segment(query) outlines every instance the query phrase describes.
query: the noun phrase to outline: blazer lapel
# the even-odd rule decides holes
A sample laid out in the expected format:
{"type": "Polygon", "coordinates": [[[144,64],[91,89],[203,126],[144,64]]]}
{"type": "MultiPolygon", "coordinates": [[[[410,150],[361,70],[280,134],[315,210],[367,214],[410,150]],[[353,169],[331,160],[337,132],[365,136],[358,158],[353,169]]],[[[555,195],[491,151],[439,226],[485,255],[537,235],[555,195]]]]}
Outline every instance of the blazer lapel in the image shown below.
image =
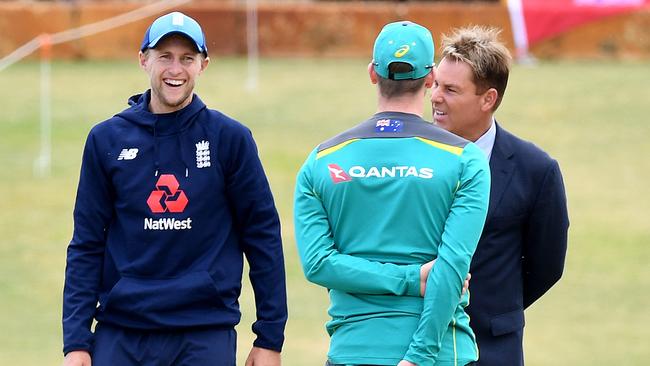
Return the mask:
{"type": "Polygon", "coordinates": [[[514,170],[515,164],[512,158],[514,154],[510,143],[509,134],[505,131],[497,124],[496,136],[489,164],[491,173],[491,186],[490,199],[486,221],[490,219],[494,214],[495,210],[500,203],[507,186],[512,177],[514,170]]]}

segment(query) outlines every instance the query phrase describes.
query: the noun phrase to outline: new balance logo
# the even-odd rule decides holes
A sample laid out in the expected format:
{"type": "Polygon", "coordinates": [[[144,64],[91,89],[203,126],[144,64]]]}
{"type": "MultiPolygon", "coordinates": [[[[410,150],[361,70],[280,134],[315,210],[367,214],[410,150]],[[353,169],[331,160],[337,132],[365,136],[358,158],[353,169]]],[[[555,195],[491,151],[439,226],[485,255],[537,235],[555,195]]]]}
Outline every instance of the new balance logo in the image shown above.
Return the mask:
{"type": "Polygon", "coordinates": [[[138,148],[124,148],[126,149],[122,149],[117,159],[118,160],[132,160],[136,157],[139,150],[138,148]]]}
{"type": "Polygon", "coordinates": [[[204,140],[196,144],[196,160],[197,168],[205,168],[211,166],[210,157],[209,142],[204,140]]]}

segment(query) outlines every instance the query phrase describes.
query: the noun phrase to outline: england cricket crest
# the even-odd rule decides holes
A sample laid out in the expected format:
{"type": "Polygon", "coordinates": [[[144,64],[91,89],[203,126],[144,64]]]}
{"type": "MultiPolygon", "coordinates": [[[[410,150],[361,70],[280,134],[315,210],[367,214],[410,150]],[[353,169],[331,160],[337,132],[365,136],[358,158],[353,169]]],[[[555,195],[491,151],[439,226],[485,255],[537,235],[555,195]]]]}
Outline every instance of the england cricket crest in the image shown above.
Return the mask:
{"type": "Polygon", "coordinates": [[[210,160],[210,156],[209,141],[204,140],[195,144],[196,146],[196,160],[197,168],[206,168],[211,166],[210,160]]]}

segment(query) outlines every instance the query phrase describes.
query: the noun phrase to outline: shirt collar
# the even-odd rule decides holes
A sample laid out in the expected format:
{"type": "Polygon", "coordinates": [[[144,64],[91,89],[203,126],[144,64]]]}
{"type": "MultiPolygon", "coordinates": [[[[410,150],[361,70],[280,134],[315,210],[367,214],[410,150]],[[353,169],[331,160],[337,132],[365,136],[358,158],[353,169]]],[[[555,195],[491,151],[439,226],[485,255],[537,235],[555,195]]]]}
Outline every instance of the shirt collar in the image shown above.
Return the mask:
{"type": "Polygon", "coordinates": [[[488,160],[490,159],[494,144],[496,135],[496,123],[493,117],[492,122],[490,128],[480,137],[474,142],[483,152],[488,160]]]}

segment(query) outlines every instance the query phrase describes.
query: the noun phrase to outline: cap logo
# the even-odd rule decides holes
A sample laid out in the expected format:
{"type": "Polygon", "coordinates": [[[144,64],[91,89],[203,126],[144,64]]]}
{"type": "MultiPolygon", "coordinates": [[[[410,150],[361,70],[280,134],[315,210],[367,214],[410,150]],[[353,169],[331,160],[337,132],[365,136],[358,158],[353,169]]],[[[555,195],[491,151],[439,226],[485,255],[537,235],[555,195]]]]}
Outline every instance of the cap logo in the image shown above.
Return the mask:
{"type": "Polygon", "coordinates": [[[183,26],[184,20],[183,14],[179,13],[176,13],[172,14],[172,25],[179,26],[183,26]]]}
{"type": "Polygon", "coordinates": [[[395,57],[400,58],[402,57],[409,52],[410,48],[410,46],[408,45],[404,45],[400,47],[394,54],[395,57]]]}

